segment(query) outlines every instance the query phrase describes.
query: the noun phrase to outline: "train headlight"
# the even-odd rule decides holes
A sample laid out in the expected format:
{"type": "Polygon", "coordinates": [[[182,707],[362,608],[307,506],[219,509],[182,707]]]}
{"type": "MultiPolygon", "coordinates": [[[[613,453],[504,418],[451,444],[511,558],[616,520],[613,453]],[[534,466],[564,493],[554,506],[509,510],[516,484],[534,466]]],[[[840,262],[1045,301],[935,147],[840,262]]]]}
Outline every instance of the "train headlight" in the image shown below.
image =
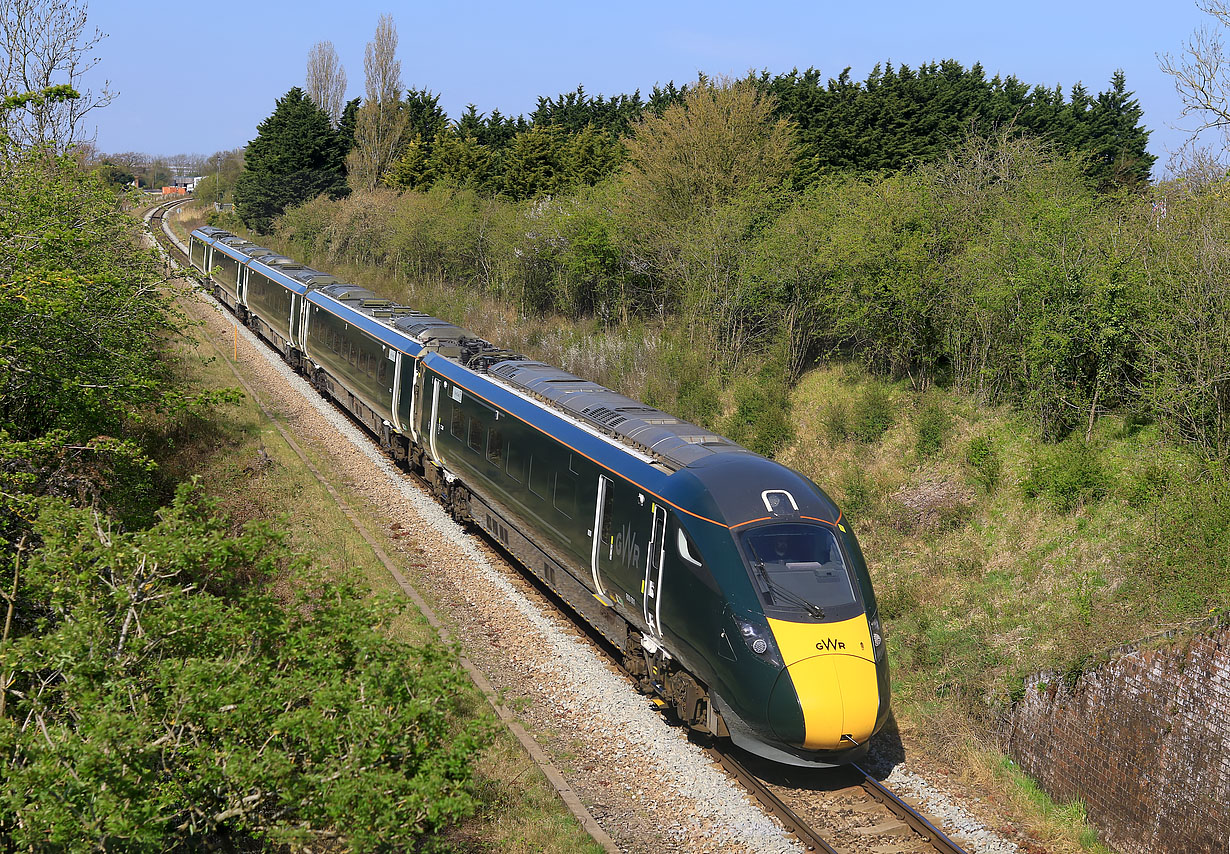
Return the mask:
{"type": "Polygon", "coordinates": [[[877,612],[877,614],[869,616],[868,620],[875,660],[880,661],[884,657],[886,644],[884,643],[883,632],[880,619],[877,612]]]}
{"type": "Polygon", "coordinates": [[[742,637],[749,649],[762,660],[779,667],[783,666],[775,645],[772,641],[771,631],[767,626],[761,625],[736,617],[735,621],[742,637]]]}

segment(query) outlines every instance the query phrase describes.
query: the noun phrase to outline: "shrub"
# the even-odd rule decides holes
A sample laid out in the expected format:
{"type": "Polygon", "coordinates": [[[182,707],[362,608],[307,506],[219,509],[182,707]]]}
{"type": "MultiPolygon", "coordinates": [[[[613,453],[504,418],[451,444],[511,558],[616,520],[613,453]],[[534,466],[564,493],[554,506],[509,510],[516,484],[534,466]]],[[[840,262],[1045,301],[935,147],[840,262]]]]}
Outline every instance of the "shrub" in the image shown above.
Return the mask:
{"type": "Polygon", "coordinates": [[[1123,486],[1122,496],[1129,506],[1139,509],[1147,504],[1163,497],[1171,488],[1172,473],[1169,469],[1157,463],[1148,463],[1129,478],[1123,486]]]}
{"type": "Polygon", "coordinates": [[[835,400],[830,402],[821,417],[825,433],[830,443],[836,445],[849,439],[851,434],[849,408],[844,401],[835,400]]]}
{"type": "Polygon", "coordinates": [[[878,440],[892,427],[895,421],[895,412],[891,398],[883,386],[873,383],[867,387],[855,403],[850,414],[850,430],[852,437],[861,442],[869,444],[878,440]]]}
{"type": "Polygon", "coordinates": [[[736,410],[726,421],[724,427],[726,434],[755,452],[772,457],[793,438],[794,430],[791,418],[790,386],[784,371],[771,362],[753,378],[747,378],[736,384],[734,391],[736,410]]]}
{"type": "Polygon", "coordinates": [[[1032,498],[1044,496],[1052,500],[1059,509],[1065,512],[1080,504],[1099,500],[1107,494],[1110,484],[1110,479],[1096,450],[1080,440],[1070,440],[1044,451],[1032,461],[1027,478],[1023,487],[1026,496],[1032,498]]]}
{"type": "Polygon", "coordinates": [[[988,436],[978,436],[971,440],[966,450],[966,462],[971,470],[974,480],[978,483],[989,493],[993,492],[998,485],[1002,471],[1002,461],[997,449],[988,436]]]}
{"type": "Polygon", "coordinates": [[[220,211],[214,210],[209,213],[206,217],[206,224],[211,226],[229,231],[233,233],[240,234],[246,232],[246,227],[240,218],[233,211],[229,210],[220,211]]]}
{"type": "Polygon", "coordinates": [[[939,451],[952,428],[952,419],[944,409],[937,403],[933,401],[924,406],[917,418],[915,426],[917,432],[916,449],[920,457],[930,457],[939,451]]]}
{"type": "Polygon", "coordinates": [[[869,509],[873,502],[873,489],[863,467],[857,465],[853,465],[846,468],[842,476],[841,487],[845,497],[843,511],[853,514],[869,509]]]}
{"type": "Polygon", "coordinates": [[[1224,604],[1230,597],[1230,475],[1218,466],[1211,466],[1206,471],[1192,478],[1176,478],[1151,504],[1147,539],[1133,554],[1134,568],[1139,578],[1148,580],[1154,587],[1157,599],[1168,612],[1191,616],[1207,613],[1211,602],[1224,604]]]}
{"type": "Polygon", "coordinates": [[[250,526],[235,536],[191,490],[183,490],[152,529],[127,533],[103,526],[94,512],[45,499],[32,533],[44,545],[20,561],[15,634],[3,648],[5,674],[14,679],[0,723],[0,836],[18,849],[146,851],[307,847],[339,834],[349,851],[421,850],[422,842],[472,810],[471,761],[489,724],[463,718],[470,702],[464,676],[438,645],[417,648],[391,639],[379,629],[397,612],[393,602],[374,606],[352,585],[310,583],[310,591],[287,608],[242,582],[254,576],[263,582],[293,559],[270,529],[250,526]]]}

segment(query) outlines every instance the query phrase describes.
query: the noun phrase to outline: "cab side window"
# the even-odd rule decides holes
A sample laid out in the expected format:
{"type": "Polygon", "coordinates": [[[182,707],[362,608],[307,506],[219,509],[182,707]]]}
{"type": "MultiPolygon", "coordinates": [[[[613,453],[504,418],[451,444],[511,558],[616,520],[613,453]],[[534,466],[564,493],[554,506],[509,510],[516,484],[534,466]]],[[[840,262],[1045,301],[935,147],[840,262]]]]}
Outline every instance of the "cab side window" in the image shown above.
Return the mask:
{"type": "Polygon", "coordinates": [[[720,588],[705,562],[701,552],[692,538],[676,520],[672,519],[667,542],[668,555],[673,551],[678,557],[677,563],[692,575],[701,583],[715,592],[720,592],[720,588]]]}

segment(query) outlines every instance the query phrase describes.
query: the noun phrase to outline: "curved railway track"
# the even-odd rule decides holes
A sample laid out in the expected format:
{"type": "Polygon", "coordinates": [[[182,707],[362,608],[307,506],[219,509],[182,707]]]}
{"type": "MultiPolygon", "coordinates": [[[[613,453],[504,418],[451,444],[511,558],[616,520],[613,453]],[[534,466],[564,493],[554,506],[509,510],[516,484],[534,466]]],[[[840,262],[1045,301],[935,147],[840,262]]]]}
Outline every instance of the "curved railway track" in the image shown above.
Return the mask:
{"type": "MultiPolygon", "coordinates": [[[[774,816],[807,850],[837,854],[871,851],[875,854],[920,854],[927,851],[942,854],[965,854],[963,850],[921,813],[857,766],[819,770],[786,768],[764,764],[752,757],[748,765],[728,751],[710,745],[706,748],[712,760],[741,785],[770,814],[774,816]]],[[[177,199],[151,207],[145,217],[156,240],[184,267],[190,266],[185,252],[165,221],[165,214],[187,200],[177,199]]],[[[587,631],[549,589],[518,571],[514,576],[538,591],[617,666],[621,663],[619,653],[594,632],[587,631]]],[[[490,545],[486,550],[508,562],[513,562],[502,550],[490,545]]]]}

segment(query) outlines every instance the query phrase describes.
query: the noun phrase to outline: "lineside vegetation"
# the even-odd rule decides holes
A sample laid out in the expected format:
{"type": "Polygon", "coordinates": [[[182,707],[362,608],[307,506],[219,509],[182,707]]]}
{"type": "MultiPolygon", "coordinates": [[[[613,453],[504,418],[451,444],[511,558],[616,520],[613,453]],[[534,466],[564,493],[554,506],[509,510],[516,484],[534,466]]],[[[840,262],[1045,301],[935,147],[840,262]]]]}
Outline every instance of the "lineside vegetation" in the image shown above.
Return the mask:
{"type": "MultiPolygon", "coordinates": [[[[423,850],[477,806],[472,766],[491,724],[470,707],[472,692],[446,650],[397,642],[387,634],[397,603],[369,601],[356,581],[320,578],[269,521],[233,527],[195,481],[175,482],[158,465],[184,424],[238,397],[232,390],[191,392],[172,371],[167,346],[186,329],[172,284],[114,190],[50,145],[23,146],[0,134],[0,682],[0,849],[154,851],[343,845],[354,851],[423,850]]],[[[71,88],[6,98],[3,109],[11,112],[76,97],[71,88]]]]}
{"type": "Polygon", "coordinates": [[[1018,692],[1026,675],[1048,666],[1076,672],[1097,660],[1094,652],[1230,606],[1230,486],[1227,482],[1230,340],[1225,231],[1230,221],[1225,173],[1196,170],[1153,186],[1098,175],[1093,155],[1011,127],[967,135],[926,160],[891,170],[800,173],[803,127],[781,117],[776,96],[752,82],[701,80],[627,126],[621,164],[603,178],[522,198],[443,178],[412,188],[379,187],[335,201],[319,198],[287,211],[264,242],[523,351],[690,418],[801,469],[831,490],[862,531],[892,629],[898,689],[911,730],[967,733],[941,750],[984,740],[996,706],[1018,692]]]}

